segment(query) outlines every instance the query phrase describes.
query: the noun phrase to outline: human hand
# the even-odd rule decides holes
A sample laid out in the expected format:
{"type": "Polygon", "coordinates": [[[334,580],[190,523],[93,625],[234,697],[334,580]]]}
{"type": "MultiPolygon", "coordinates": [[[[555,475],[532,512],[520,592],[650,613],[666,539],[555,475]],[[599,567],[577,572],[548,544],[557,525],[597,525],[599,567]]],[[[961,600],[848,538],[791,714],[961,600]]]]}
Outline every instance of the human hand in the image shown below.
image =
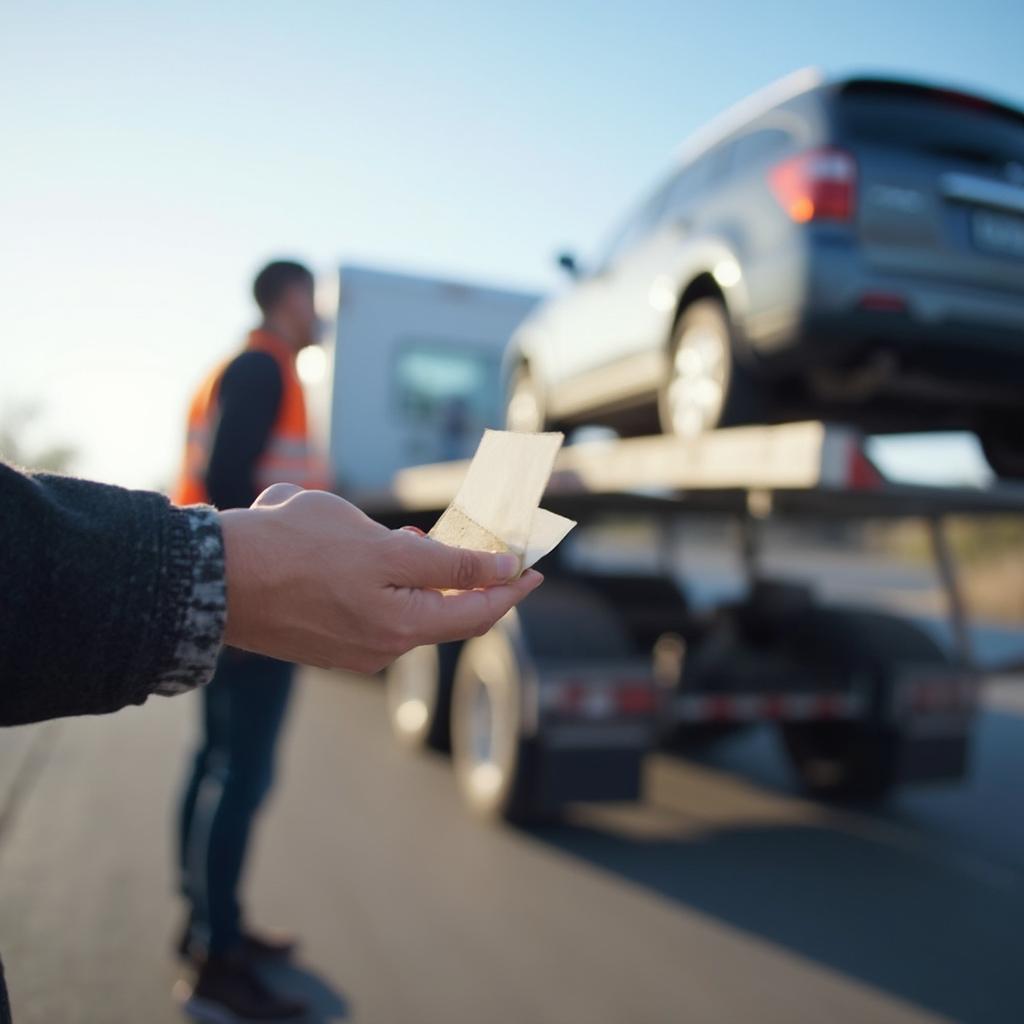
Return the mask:
{"type": "Polygon", "coordinates": [[[266,490],[249,509],[220,512],[225,549],[228,609],[225,644],[290,661],[374,673],[412,647],[481,635],[543,580],[533,569],[511,581],[520,566],[517,557],[451,548],[411,530],[390,531],[341,498],[323,491],[304,491],[293,484],[277,484],[266,490]]]}

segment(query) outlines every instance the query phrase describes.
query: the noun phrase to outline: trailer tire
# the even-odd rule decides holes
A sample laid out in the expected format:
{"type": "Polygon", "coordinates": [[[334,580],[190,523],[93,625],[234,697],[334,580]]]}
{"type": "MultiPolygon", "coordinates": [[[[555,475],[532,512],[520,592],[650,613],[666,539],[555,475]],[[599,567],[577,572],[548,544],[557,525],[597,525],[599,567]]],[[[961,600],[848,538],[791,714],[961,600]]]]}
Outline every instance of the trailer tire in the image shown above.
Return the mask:
{"type": "Polygon", "coordinates": [[[485,819],[521,824],[537,820],[541,816],[536,797],[537,789],[538,754],[536,744],[523,735],[523,691],[520,662],[505,632],[498,626],[484,636],[467,641],[460,655],[455,674],[451,712],[451,742],[456,782],[464,801],[474,814],[485,819]]]}
{"type": "Polygon", "coordinates": [[[433,749],[444,753],[450,750],[450,709],[455,666],[461,643],[419,646],[398,658],[387,670],[385,679],[386,685],[388,717],[395,737],[402,745],[414,750],[433,749]]]}
{"type": "Polygon", "coordinates": [[[899,730],[883,720],[877,709],[882,705],[893,680],[892,668],[900,664],[949,666],[949,659],[936,642],[920,628],[899,617],[864,609],[814,609],[799,634],[814,639],[810,654],[811,667],[821,667],[824,654],[842,672],[866,674],[874,683],[876,709],[865,720],[852,722],[790,722],[781,724],[781,739],[800,784],[811,795],[820,799],[870,801],[882,800],[896,783],[901,736],[899,730]]]}

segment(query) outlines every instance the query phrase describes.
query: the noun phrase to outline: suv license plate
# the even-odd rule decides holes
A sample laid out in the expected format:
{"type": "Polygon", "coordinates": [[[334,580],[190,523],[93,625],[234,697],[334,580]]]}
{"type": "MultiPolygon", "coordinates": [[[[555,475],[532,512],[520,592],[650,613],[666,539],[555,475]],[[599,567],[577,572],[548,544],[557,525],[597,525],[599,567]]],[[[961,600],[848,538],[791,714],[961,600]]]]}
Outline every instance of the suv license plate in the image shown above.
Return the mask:
{"type": "Polygon", "coordinates": [[[991,253],[1024,259],[1024,217],[996,213],[985,210],[974,211],[972,222],[972,232],[975,245],[980,249],[991,253]]]}

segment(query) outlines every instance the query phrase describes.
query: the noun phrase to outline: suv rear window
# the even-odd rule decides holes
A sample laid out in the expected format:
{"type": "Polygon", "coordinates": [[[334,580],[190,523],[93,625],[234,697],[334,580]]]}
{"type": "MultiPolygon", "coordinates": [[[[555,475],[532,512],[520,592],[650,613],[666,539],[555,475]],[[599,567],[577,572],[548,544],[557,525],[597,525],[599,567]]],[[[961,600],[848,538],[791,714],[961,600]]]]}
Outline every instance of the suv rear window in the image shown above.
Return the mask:
{"type": "Polygon", "coordinates": [[[838,126],[843,139],[881,144],[903,149],[912,149],[988,166],[1002,167],[1010,163],[1024,164],[1024,113],[970,95],[901,83],[871,82],[851,82],[840,91],[837,101],[838,126]]]}

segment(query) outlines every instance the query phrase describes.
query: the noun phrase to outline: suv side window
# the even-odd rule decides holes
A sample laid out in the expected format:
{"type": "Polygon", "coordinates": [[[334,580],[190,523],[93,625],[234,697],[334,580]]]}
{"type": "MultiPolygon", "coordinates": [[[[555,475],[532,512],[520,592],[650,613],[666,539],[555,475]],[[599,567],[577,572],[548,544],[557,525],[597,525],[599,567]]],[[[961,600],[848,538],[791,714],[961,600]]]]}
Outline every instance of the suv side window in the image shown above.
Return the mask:
{"type": "Polygon", "coordinates": [[[761,128],[734,140],[731,162],[731,169],[733,174],[742,174],[749,170],[758,168],[774,159],[783,155],[793,142],[792,134],[780,128],[761,128]]]}
{"type": "Polygon", "coordinates": [[[659,187],[626,221],[614,235],[598,264],[600,270],[604,271],[614,266],[620,258],[649,234],[659,221],[667,199],[672,181],[667,184],[659,187]]]}
{"type": "Polygon", "coordinates": [[[670,183],[667,201],[661,213],[663,220],[678,217],[691,209],[695,203],[714,188],[723,177],[728,164],[726,158],[726,147],[720,146],[699,157],[682,169],[670,183]]]}

